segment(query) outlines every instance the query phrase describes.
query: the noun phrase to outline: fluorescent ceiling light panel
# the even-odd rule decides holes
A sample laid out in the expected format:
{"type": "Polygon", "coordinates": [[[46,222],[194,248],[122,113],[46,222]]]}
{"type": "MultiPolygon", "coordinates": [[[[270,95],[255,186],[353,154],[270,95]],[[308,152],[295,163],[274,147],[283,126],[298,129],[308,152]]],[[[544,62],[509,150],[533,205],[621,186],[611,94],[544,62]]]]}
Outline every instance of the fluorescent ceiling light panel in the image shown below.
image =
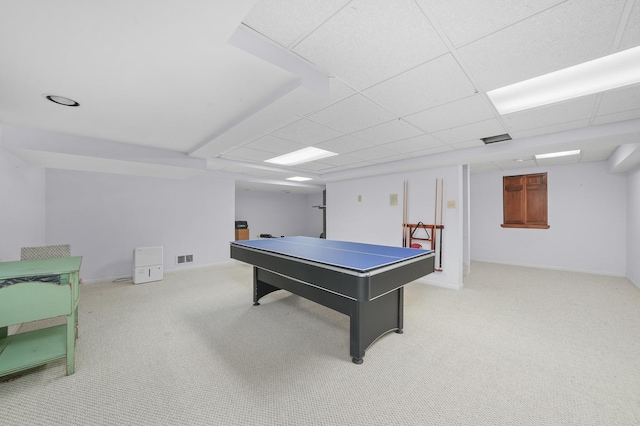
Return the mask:
{"type": "Polygon", "coordinates": [[[640,83],[640,45],[633,48],[544,75],[487,92],[488,96],[498,111],[502,115],[537,107],[604,91],[640,83]]]}
{"type": "Polygon", "coordinates": [[[265,160],[267,162],[282,165],[294,165],[317,160],[337,155],[339,154],[332,152],[313,147],[308,147],[303,149],[280,156],[265,160]]]}
{"type": "Polygon", "coordinates": [[[581,150],[572,150],[570,151],[557,152],[553,153],[540,154],[533,156],[537,159],[541,159],[558,157],[574,155],[580,154],[581,150]]]}
{"type": "Polygon", "coordinates": [[[305,181],[312,180],[312,178],[296,176],[292,177],[286,178],[286,180],[296,181],[300,182],[305,181]]]}

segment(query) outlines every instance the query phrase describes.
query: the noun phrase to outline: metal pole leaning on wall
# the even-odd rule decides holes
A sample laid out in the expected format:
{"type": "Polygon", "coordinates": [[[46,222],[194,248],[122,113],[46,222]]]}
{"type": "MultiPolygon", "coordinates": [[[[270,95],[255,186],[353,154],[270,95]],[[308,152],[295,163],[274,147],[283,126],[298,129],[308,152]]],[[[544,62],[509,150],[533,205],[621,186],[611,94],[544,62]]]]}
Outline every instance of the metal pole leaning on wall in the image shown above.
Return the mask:
{"type": "Polygon", "coordinates": [[[430,247],[434,250],[436,249],[437,227],[437,214],[438,192],[438,179],[436,179],[435,190],[434,211],[433,231],[432,236],[432,247],[430,247]]]}
{"type": "Polygon", "coordinates": [[[444,228],[443,223],[443,216],[444,194],[444,179],[442,179],[441,182],[441,190],[440,197],[441,195],[440,204],[440,233],[439,256],[439,270],[442,271],[442,254],[443,232],[444,228]]]}
{"type": "Polygon", "coordinates": [[[408,206],[408,181],[406,180],[404,181],[403,196],[403,205],[402,228],[402,247],[407,247],[407,220],[408,214],[407,210],[408,206]]]}
{"type": "Polygon", "coordinates": [[[436,263],[435,271],[442,272],[442,264],[443,232],[444,227],[443,222],[444,184],[444,179],[438,179],[437,177],[435,184],[434,212],[433,233],[433,241],[432,248],[436,254],[435,264],[436,263]],[[440,220],[438,220],[438,206],[440,211],[440,220]]]}

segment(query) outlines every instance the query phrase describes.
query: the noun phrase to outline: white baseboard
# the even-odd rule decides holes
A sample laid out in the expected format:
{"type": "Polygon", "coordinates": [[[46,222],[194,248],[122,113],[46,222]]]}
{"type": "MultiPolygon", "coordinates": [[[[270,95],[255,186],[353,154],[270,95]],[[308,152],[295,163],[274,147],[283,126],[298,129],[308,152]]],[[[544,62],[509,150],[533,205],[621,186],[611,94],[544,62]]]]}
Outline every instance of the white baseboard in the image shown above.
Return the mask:
{"type": "MultiPolygon", "coordinates": [[[[164,269],[163,274],[172,274],[178,272],[209,267],[237,262],[235,259],[231,259],[213,263],[184,266],[177,268],[168,269],[164,269]]],[[[107,281],[121,281],[125,282],[128,280],[132,281],[132,275],[120,275],[122,276],[103,277],[105,278],[87,279],[83,280],[85,284],[89,284],[107,281]]]]}
{"type": "Polygon", "coordinates": [[[600,275],[614,277],[626,278],[625,274],[619,274],[608,272],[589,270],[569,268],[565,268],[554,266],[541,265],[531,264],[512,262],[504,262],[492,260],[472,259],[472,262],[477,262],[499,264],[504,265],[525,267],[541,269],[553,270],[571,272],[582,273],[594,275],[600,275]]]}
{"type": "Polygon", "coordinates": [[[628,279],[631,284],[639,290],[640,290],[640,284],[635,282],[634,280],[627,276],[626,278],[628,279]]]}
{"type": "Polygon", "coordinates": [[[166,274],[170,274],[183,271],[189,270],[200,269],[219,265],[230,264],[238,261],[234,259],[223,260],[223,261],[206,264],[202,264],[185,266],[177,267],[179,268],[165,269],[164,272],[166,274]]]}
{"type": "Polygon", "coordinates": [[[459,290],[463,288],[463,285],[456,285],[445,283],[440,282],[428,279],[428,277],[424,277],[416,280],[415,281],[420,283],[439,287],[444,288],[455,290],[459,290]]]}

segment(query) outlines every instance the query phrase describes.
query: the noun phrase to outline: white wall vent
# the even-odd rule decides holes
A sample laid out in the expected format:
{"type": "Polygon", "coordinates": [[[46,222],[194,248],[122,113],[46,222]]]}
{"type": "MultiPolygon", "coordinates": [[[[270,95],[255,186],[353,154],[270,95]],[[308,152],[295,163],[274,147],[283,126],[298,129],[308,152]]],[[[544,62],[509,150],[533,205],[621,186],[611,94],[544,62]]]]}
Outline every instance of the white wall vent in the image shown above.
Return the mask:
{"type": "Polygon", "coordinates": [[[144,283],[154,281],[158,281],[163,279],[163,246],[157,246],[155,247],[139,247],[134,249],[133,282],[135,284],[144,283]]]}

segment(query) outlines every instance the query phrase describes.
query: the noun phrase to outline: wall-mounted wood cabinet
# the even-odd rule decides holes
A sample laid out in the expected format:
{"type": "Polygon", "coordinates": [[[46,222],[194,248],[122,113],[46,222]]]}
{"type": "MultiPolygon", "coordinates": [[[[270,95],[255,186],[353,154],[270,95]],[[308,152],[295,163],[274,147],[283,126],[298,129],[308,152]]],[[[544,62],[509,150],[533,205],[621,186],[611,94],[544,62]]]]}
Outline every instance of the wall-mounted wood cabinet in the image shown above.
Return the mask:
{"type": "Polygon", "coordinates": [[[545,229],[549,228],[548,222],[547,205],[547,173],[510,176],[503,177],[503,222],[502,227],[526,228],[538,228],[545,229]]]}

